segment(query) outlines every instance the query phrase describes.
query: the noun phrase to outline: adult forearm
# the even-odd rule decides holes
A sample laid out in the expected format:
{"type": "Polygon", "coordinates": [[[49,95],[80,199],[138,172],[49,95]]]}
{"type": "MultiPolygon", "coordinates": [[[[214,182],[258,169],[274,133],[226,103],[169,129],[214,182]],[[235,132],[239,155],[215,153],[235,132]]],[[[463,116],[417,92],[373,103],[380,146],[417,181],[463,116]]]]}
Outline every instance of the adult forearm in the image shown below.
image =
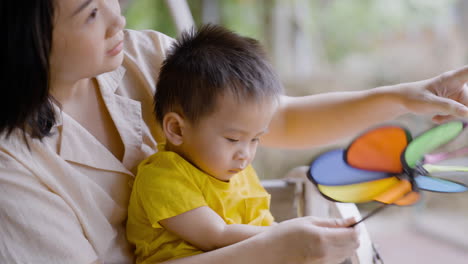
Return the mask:
{"type": "Polygon", "coordinates": [[[251,237],[261,233],[269,229],[269,226],[258,226],[243,224],[232,224],[228,225],[224,225],[224,227],[218,230],[210,232],[205,236],[202,244],[196,245],[201,249],[205,251],[209,251],[213,250],[234,244],[247,239],[251,237]]]}
{"type": "Polygon", "coordinates": [[[284,258],[287,255],[273,251],[272,247],[278,243],[270,243],[273,241],[269,241],[267,236],[254,236],[252,238],[215,250],[201,254],[179,259],[164,262],[164,264],[195,264],[199,263],[208,264],[217,264],[221,263],[226,264],[253,264],[260,263],[279,264],[283,264],[287,262],[284,258]]]}
{"type": "Polygon", "coordinates": [[[242,224],[232,224],[230,225],[226,225],[224,231],[218,235],[218,239],[217,248],[224,247],[244,240],[256,235],[265,231],[271,227],[265,226],[257,226],[242,224]]]}
{"type": "Polygon", "coordinates": [[[352,255],[359,246],[358,237],[358,229],[350,228],[345,228],[356,221],[352,219],[341,220],[333,219],[324,220],[312,217],[304,217],[285,221],[277,225],[273,228],[247,239],[229,246],[194,256],[189,257],[166,262],[165,264],[189,264],[198,263],[209,264],[213,263],[234,264],[251,264],[257,263],[280,264],[287,264],[292,263],[296,264],[317,263],[341,263],[343,260],[352,255]]]}
{"type": "Polygon", "coordinates": [[[272,123],[270,129],[270,134],[265,136],[263,141],[265,146],[272,146],[286,148],[304,148],[331,143],[341,138],[355,134],[365,128],[380,122],[393,119],[407,112],[407,110],[399,94],[400,90],[406,88],[405,85],[414,85],[414,83],[383,87],[364,91],[328,93],[302,97],[283,97],[281,101],[281,106],[272,123]]]}

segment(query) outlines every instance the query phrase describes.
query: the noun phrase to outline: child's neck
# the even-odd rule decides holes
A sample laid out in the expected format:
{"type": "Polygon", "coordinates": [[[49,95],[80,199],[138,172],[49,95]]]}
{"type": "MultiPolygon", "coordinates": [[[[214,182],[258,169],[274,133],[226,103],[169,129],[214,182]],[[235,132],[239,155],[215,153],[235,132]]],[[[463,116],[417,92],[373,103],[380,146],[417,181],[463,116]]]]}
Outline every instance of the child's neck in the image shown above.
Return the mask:
{"type": "Polygon", "coordinates": [[[165,147],[164,149],[165,151],[169,151],[173,152],[177,154],[186,160],[190,162],[191,162],[190,159],[187,158],[187,155],[183,147],[179,145],[175,145],[168,141],[165,143],[165,147]]]}
{"type": "Polygon", "coordinates": [[[168,141],[165,142],[164,150],[167,151],[176,152],[174,153],[180,154],[181,150],[180,151],[180,147],[179,147],[175,145],[174,145],[168,141]]]}

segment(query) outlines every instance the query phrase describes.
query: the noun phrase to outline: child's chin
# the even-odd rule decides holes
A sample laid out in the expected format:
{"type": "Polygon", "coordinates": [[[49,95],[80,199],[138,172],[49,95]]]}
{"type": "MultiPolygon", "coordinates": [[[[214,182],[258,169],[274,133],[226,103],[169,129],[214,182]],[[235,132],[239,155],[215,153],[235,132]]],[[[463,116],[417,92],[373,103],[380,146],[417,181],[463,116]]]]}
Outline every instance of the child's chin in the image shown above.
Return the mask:
{"type": "Polygon", "coordinates": [[[219,179],[218,180],[227,182],[228,181],[236,174],[237,174],[237,172],[233,173],[228,172],[228,173],[221,175],[216,176],[215,178],[219,179]]]}

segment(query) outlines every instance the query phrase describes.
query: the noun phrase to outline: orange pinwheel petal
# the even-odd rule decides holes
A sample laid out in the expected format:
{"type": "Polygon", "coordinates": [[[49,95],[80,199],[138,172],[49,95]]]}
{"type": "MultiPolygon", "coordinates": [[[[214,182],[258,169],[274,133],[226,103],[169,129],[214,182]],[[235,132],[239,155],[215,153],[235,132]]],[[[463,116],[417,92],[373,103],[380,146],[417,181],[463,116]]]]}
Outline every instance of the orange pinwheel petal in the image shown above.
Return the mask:
{"type": "Polygon", "coordinates": [[[411,205],[419,201],[420,197],[420,193],[414,191],[409,193],[402,198],[398,200],[393,204],[395,204],[400,206],[411,205]]]}
{"type": "Polygon", "coordinates": [[[411,183],[407,180],[401,180],[397,182],[392,186],[385,191],[375,197],[374,196],[374,200],[387,204],[392,204],[406,196],[408,193],[412,192],[412,187],[411,183]]]}
{"type": "Polygon", "coordinates": [[[375,171],[383,171],[393,173],[401,173],[403,170],[403,166],[400,159],[402,153],[410,140],[410,136],[405,129],[395,126],[385,126],[368,131],[353,141],[346,151],[345,158],[348,164],[356,168],[375,171]]]}

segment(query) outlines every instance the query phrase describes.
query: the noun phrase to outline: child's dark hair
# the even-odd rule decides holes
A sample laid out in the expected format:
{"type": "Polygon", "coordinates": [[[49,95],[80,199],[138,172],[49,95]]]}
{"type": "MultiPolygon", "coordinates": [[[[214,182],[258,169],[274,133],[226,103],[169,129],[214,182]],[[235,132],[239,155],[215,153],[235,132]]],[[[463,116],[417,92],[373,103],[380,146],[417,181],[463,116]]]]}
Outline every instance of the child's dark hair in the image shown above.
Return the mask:
{"type": "Polygon", "coordinates": [[[183,33],[173,46],[162,66],[156,89],[155,100],[155,111],[158,121],[162,123],[165,113],[181,111],[185,118],[193,122],[210,113],[215,109],[218,97],[222,95],[234,96],[239,102],[262,100],[266,98],[277,98],[282,92],[283,88],[267,59],[263,50],[256,40],[241,36],[220,26],[214,25],[205,25],[198,31],[193,30],[183,33]]]}

